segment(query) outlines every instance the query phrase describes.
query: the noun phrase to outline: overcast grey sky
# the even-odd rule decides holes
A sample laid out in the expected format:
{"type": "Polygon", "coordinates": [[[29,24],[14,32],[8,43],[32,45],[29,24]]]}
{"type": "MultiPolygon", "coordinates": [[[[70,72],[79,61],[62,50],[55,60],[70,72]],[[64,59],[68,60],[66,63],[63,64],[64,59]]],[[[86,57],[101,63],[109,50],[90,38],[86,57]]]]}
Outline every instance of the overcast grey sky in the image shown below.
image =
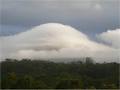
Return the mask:
{"type": "Polygon", "coordinates": [[[16,34],[14,33],[22,32],[34,26],[40,25],[41,24],[53,22],[56,23],[60,23],[70,25],[75,28],[86,34],[91,37],[98,33],[100,33],[109,30],[109,29],[112,30],[116,29],[120,27],[119,22],[119,12],[120,4],[119,0],[0,0],[1,4],[1,8],[0,10],[1,16],[1,20],[0,24],[1,28],[0,36],[9,35],[16,34]]]}

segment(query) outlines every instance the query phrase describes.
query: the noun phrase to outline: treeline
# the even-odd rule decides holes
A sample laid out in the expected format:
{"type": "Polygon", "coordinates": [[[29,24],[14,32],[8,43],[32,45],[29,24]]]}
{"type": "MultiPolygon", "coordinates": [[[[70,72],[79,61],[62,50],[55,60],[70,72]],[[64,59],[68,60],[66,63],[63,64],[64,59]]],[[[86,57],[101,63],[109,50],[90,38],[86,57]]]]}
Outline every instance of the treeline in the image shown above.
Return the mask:
{"type": "Polygon", "coordinates": [[[47,61],[38,60],[34,60],[24,59],[20,61],[12,59],[6,59],[6,60],[1,62],[0,66],[1,72],[1,77],[0,84],[2,89],[118,89],[119,87],[119,63],[111,62],[113,63],[96,63],[90,58],[86,58],[86,61],[84,62],[80,61],[65,63],[58,63],[47,61]]]}

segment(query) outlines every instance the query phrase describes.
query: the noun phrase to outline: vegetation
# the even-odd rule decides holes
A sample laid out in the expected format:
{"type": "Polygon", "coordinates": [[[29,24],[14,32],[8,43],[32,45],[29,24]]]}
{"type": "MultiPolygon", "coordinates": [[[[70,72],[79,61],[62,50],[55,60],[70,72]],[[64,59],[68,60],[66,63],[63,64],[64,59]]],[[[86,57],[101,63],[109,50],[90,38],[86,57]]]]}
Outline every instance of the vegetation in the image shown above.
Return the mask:
{"type": "Polygon", "coordinates": [[[119,87],[119,63],[111,62],[113,63],[97,63],[93,62],[93,60],[89,58],[86,58],[86,62],[79,61],[66,63],[57,63],[48,61],[34,60],[24,59],[20,61],[18,60],[11,59],[7,59],[4,61],[2,61],[0,65],[1,65],[1,88],[4,89],[54,89],[94,89],[92,88],[101,89],[118,89],[119,87]]]}

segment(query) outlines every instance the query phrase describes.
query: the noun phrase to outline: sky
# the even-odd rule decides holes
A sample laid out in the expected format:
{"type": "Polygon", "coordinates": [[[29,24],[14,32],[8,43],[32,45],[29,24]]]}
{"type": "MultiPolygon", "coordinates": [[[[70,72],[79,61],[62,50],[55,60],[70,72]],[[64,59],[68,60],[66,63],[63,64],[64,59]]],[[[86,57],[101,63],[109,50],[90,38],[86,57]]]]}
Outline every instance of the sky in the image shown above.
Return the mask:
{"type": "Polygon", "coordinates": [[[33,27],[41,24],[50,23],[60,23],[72,26],[82,32],[87,34],[94,39],[94,35],[97,33],[100,33],[109,30],[113,30],[120,27],[119,22],[119,8],[120,8],[119,4],[119,0],[0,0],[1,4],[1,10],[0,8],[1,18],[1,23],[0,21],[1,31],[0,36],[16,34],[17,33],[25,31],[33,27]]]}
{"type": "Polygon", "coordinates": [[[69,54],[68,58],[69,57],[77,57],[86,55],[87,56],[98,57],[100,53],[101,57],[98,58],[111,56],[111,62],[113,58],[119,58],[120,50],[120,39],[119,41],[120,35],[120,25],[119,21],[120,15],[120,4],[119,0],[0,0],[1,3],[0,8],[0,40],[2,44],[0,46],[1,52],[2,50],[0,58],[10,57],[19,58],[27,57],[25,58],[32,56],[31,58],[50,57],[48,58],[55,57],[64,57],[64,56],[69,54]],[[57,34],[59,36],[57,36],[53,34],[57,34]],[[81,52],[82,50],[83,54],[79,52],[81,52]],[[68,52],[73,52],[72,54],[68,52]],[[52,38],[56,38],[55,40],[52,38]],[[10,43],[9,45],[8,47],[8,43],[10,43]],[[61,32],[58,31],[61,30],[61,32]],[[41,56],[38,55],[40,54],[41,56]]]}

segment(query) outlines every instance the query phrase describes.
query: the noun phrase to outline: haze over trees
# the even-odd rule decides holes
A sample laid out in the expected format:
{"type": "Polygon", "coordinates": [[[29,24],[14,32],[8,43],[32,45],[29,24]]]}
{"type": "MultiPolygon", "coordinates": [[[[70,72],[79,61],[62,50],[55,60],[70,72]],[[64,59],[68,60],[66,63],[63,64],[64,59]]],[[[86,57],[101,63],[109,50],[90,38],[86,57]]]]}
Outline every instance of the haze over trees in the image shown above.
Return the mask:
{"type": "Polygon", "coordinates": [[[0,65],[1,65],[1,88],[4,89],[94,89],[92,88],[101,89],[118,89],[119,87],[119,63],[112,62],[110,63],[96,63],[90,58],[86,58],[86,60],[85,62],[79,61],[77,61],[66,63],[61,62],[57,63],[48,61],[36,60],[24,59],[20,61],[12,59],[7,59],[4,61],[2,61],[0,65]]]}

